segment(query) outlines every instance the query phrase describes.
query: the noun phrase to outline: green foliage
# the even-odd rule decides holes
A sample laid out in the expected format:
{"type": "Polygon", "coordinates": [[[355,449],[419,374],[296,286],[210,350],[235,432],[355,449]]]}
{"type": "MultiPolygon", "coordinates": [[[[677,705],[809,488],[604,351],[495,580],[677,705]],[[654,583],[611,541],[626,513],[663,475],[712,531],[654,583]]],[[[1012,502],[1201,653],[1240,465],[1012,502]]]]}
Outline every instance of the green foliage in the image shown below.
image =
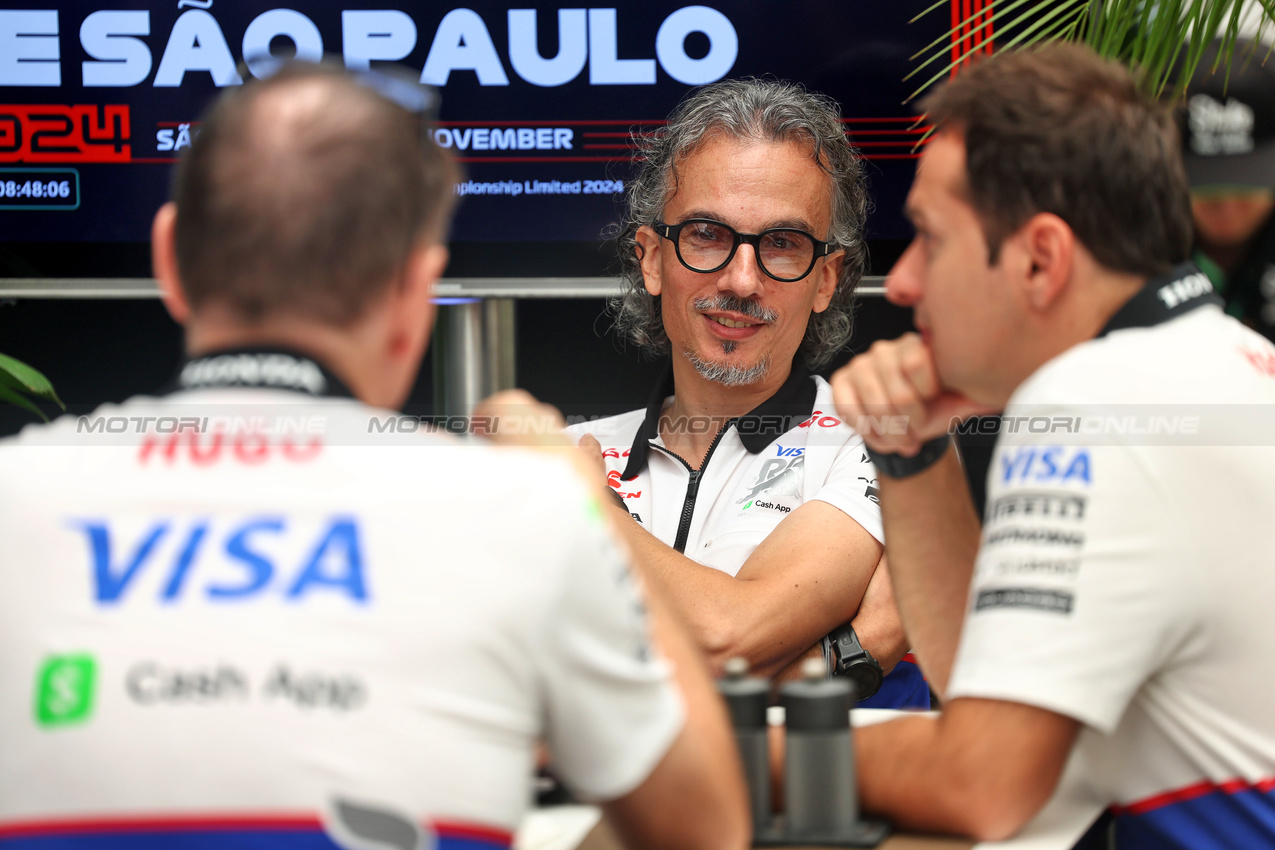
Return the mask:
{"type": "Polygon", "coordinates": [[[65,411],[65,406],[59,398],[51,383],[43,374],[29,366],[11,357],[0,354],[0,401],[14,404],[35,414],[47,422],[48,418],[44,413],[29,397],[55,403],[65,411]]]}
{"type": "MultiPolygon", "coordinates": [[[[997,0],[992,9],[976,12],[912,57],[921,62],[908,76],[930,75],[908,99],[914,98],[945,77],[972,54],[983,51],[987,41],[978,24],[994,14],[993,47],[998,51],[1062,40],[1083,42],[1107,58],[1115,59],[1134,69],[1146,91],[1158,97],[1170,89],[1177,98],[1198,66],[1206,46],[1217,37],[1223,39],[1218,64],[1229,66],[1247,9],[1259,16],[1256,38],[1275,21],[1275,0],[1069,0],[997,0]],[[952,35],[963,31],[975,34],[961,40],[955,58],[952,52],[952,35]]],[[[950,8],[950,0],[940,0],[918,14],[918,18],[942,8],[950,8]]],[[[1264,61],[1270,56],[1268,51],[1257,60],[1264,61]]]]}

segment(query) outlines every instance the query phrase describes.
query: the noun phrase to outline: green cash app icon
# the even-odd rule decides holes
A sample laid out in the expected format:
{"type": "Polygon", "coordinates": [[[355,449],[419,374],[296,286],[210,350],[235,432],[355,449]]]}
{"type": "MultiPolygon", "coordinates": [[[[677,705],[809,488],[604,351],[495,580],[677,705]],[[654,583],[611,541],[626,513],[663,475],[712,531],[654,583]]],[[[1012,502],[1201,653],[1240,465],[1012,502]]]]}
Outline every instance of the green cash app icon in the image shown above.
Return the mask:
{"type": "Polygon", "coordinates": [[[88,654],[51,656],[41,666],[37,678],[35,713],[37,724],[43,727],[56,727],[84,721],[89,717],[93,709],[97,667],[95,660],[88,654]]]}

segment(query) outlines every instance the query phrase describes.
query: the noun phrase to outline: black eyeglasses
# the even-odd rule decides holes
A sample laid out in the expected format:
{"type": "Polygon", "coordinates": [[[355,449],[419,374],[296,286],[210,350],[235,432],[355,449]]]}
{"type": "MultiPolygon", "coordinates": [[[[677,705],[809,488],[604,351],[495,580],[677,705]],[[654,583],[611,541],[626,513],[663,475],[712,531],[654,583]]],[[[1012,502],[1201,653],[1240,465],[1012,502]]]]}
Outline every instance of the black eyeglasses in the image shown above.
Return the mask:
{"type": "Polygon", "coordinates": [[[728,225],[714,220],[693,218],[674,225],[657,222],[652,226],[658,235],[674,243],[678,259],[688,269],[702,273],[716,272],[730,263],[741,243],[753,245],[760,268],[768,277],[781,282],[794,282],[808,276],[818,258],[840,251],[835,245],[817,239],[808,232],[790,228],[771,228],[756,234],[739,233],[728,225]]]}

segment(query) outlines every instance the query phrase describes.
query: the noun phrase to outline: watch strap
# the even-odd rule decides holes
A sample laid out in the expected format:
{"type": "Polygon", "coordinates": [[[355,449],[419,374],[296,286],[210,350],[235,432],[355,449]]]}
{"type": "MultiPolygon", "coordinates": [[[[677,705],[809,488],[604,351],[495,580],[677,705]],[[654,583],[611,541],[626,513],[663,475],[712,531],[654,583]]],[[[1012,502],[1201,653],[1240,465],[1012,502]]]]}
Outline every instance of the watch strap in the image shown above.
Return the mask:
{"type": "Polygon", "coordinates": [[[908,457],[895,453],[885,453],[877,452],[864,444],[864,450],[880,475],[896,479],[906,478],[918,474],[938,462],[946,453],[951,442],[950,436],[943,435],[923,443],[919,452],[914,456],[908,457]]]}
{"type": "Polygon", "coordinates": [[[847,623],[835,630],[826,637],[832,675],[851,679],[856,684],[856,700],[863,700],[873,696],[880,688],[884,675],[884,671],[880,664],[860,642],[851,625],[847,623]]]}

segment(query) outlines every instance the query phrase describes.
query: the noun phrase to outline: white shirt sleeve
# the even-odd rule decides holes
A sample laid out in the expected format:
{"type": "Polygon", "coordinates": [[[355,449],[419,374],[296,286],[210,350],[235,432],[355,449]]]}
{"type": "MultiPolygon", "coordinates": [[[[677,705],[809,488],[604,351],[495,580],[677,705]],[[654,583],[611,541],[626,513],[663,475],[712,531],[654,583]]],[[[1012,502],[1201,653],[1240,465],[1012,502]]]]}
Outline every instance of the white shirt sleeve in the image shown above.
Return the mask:
{"type": "Polygon", "coordinates": [[[862,439],[856,435],[837,452],[825,482],[817,489],[812,498],[832,504],[857,522],[879,542],[885,542],[877,489],[877,473],[863,448],[862,439]]]}
{"type": "Polygon", "coordinates": [[[580,532],[571,542],[559,603],[546,619],[547,633],[545,657],[539,659],[546,697],[546,733],[555,766],[566,783],[587,797],[610,801],[636,788],[661,760],[683,727],[685,713],[680,693],[671,680],[671,669],[652,647],[645,606],[631,572],[610,537],[596,505],[597,519],[580,523],[580,532]]]}
{"type": "Polygon", "coordinates": [[[1137,690],[1188,641],[1196,617],[1191,602],[1202,579],[1174,567],[1183,562],[1190,518],[1175,515],[1165,492],[1175,484],[1162,478],[1168,472],[1162,447],[1119,445],[1038,445],[1002,437],[989,471],[986,519],[949,696],[1003,699],[1042,707],[1074,718],[1104,733],[1112,732],[1137,690]]]}

